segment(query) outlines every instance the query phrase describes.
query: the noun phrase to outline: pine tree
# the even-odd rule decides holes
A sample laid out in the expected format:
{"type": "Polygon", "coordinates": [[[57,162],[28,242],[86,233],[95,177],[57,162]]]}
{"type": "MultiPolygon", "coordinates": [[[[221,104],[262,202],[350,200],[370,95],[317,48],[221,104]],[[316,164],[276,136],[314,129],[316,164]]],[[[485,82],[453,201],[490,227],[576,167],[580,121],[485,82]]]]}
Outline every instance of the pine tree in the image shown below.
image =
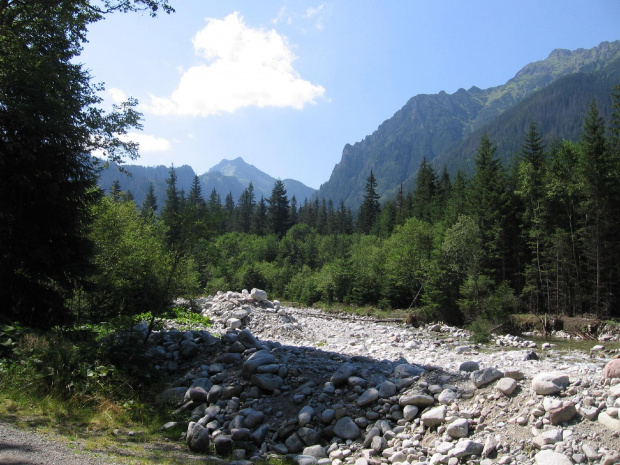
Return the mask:
{"type": "Polygon", "coordinates": [[[194,175],[191,188],[188,195],[187,200],[189,206],[198,207],[206,207],[206,202],[202,195],[202,189],[198,175],[194,175]]]}
{"type": "Polygon", "coordinates": [[[608,260],[613,255],[606,245],[606,240],[611,230],[609,219],[613,216],[611,212],[610,195],[614,188],[610,174],[618,167],[613,167],[613,160],[608,149],[605,133],[605,123],[598,111],[597,105],[593,101],[586,118],[581,143],[581,156],[579,162],[579,171],[582,191],[584,198],[580,206],[583,220],[580,231],[585,256],[587,260],[592,308],[598,316],[606,315],[609,310],[610,302],[606,291],[607,283],[604,277],[610,264],[608,260]]]}
{"type": "Polygon", "coordinates": [[[260,199],[254,210],[252,222],[252,232],[257,235],[262,236],[266,235],[268,230],[268,209],[267,204],[262,194],[260,199]]]}
{"type": "Polygon", "coordinates": [[[546,172],[546,157],[544,143],[535,123],[531,123],[522,148],[521,158],[518,168],[517,193],[524,207],[520,226],[521,236],[526,243],[525,266],[525,285],[524,292],[529,302],[530,311],[538,312],[544,307],[549,310],[551,305],[550,285],[546,268],[543,260],[545,239],[548,235],[548,228],[546,222],[546,209],[544,191],[546,172]],[[546,296],[543,303],[543,295],[546,296]]]}
{"type": "Polygon", "coordinates": [[[256,204],[253,184],[250,182],[247,188],[243,190],[239,198],[236,213],[236,230],[245,233],[249,233],[251,229],[254,212],[256,204]]]}
{"type": "Polygon", "coordinates": [[[277,180],[274,185],[271,196],[268,200],[268,215],[270,227],[272,232],[279,237],[281,237],[285,235],[289,227],[289,211],[290,205],[286,194],[286,190],[284,184],[281,180],[277,180]]]}
{"type": "Polygon", "coordinates": [[[436,201],[437,183],[437,177],[432,167],[424,157],[420,165],[417,175],[416,187],[413,196],[413,216],[423,221],[430,222],[434,220],[437,205],[436,201]]]}
{"type": "Polygon", "coordinates": [[[161,217],[164,224],[167,228],[167,240],[169,245],[179,245],[182,238],[182,207],[183,201],[182,196],[177,187],[177,176],[173,166],[169,171],[169,176],[166,180],[167,187],[166,192],[166,199],[162,210],[161,217]]]}
{"type": "Polygon", "coordinates": [[[296,195],[293,195],[290,201],[290,207],[289,218],[291,226],[293,226],[298,223],[299,219],[298,217],[297,200],[295,196],[296,195]]]}
{"type": "Polygon", "coordinates": [[[153,184],[150,182],[148,190],[142,205],[140,213],[142,217],[146,218],[150,218],[156,215],[157,209],[158,207],[153,184]]]}
{"type": "Polygon", "coordinates": [[[373,230],[375,224],[379,217],[381,210],[379,202],[379,196],[376,191],[377,183],[376,179],[372,170],[366,181],[365,192],[359,213],[357,224],[357,230],[363,234],[370,234],[373,230]]]}
{"type": "Polygon", "coordinates": [[[109,197],[115,202],[120,202],[121,200],[121,195],[122,191],[121,187],[120,182],[117,178],[116,180],[114,180],[109,190],[109,197]]]}
{"type": "Polygon", "coordinates": [[[475,158],[475,172],[469,183],[467,194],[468,211],[473,214],[482,233],[482,244],[487,256],[485,267],[495,273],[496,282],[503,281],[506,277],[505,246],[503,234],[503,223],[506,211],[506,176],[500,161],[495,157],[496,149],[486,132],[482,136],[475,158]]]}

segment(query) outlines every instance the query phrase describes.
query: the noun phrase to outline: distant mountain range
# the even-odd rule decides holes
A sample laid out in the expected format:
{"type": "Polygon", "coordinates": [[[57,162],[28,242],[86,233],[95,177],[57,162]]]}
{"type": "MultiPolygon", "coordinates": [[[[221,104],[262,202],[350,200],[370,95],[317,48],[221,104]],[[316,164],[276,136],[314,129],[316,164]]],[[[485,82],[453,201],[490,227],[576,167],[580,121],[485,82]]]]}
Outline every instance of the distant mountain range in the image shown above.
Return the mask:
{"type": "Polygon", "coordinates": [[[468,90],[460,89],[451,95],[443,92],[431,95],[418,95],[412,98],[392,117],[379,126],[376,131],[359,142],[344,147],[341,160],[335,167],[329,180],[320,186],[317,194],[318,198],[332,199],[336,205],[342,200],[353,209],[361,203],[367,178],[372,169],[377,181],[377,191],[383,200],[393,197],[402,183],[406,191],[414,187],[419,166],[424,156],[439,171],[446,165],[452,175],[459,169],[471,171],[472,159],[484,129],[498,148],[497,154],[506,161],[519,151],[529,124],[534,120],[546,141],[556,138],[575,140],[579,138],[588,106],[593,99],[598,102],[600,112],[605,115],[611,114],[610,95],[612,88],[620,83],[620,41],[602,43],[593,49],[555,50],[544,60],[527,65],[505,84],[484,90],[474,87],[468,90]]]}
{"type": "MultiPolygon", "coordinates": [[[[620,41],[602,43],[596,48],[571,51],[561,49],[555,50],[544,60],[528,64],[505,84],[484,90],[478,88],[460,89],[454,93],[422,94],[413,97],[389,119],[382,123],[373,134],[352,145],[345,145],[341,160],[334,168],[329,180],[320,186],[318,191],[292,179],[283,180],[289,198],[295,196],[299,205],[305,199],[318,198],[331,199],[336,206],[342,201],[355,210],[361,203],[367,178],[372,170],[377,181],[377,191],[383,201],[392,198],[402,183],[406,192],[414,187],[419,166],[424,156],[439,173],[445,165],[453,176],[460,168],[471,174],[473,166],[472,161],[483,131],[487,131],[491,139],[497,146],[497,155],[507,163],[520,149],[530,122],[536,122],[545,142],[557,138],[572,140],[579,139],[588,107],[593,100],[597,102],[601,115],[611,116],[611,90],[620,83],[620,41]]],[[[205,199],[215,187],[223,200],[230,191],[236,203],[243,190],[252,182],[257,200],[269,197],[276,179],[239,159],[222,161],[199,177],[205,199]]],[[[119,180],[123,190],[130,190],[139,205],[146,194],[149,184],[153,183],[159,205],[163,205],[169,168],[162,166],[152,168],[133,165],[123,167],[133,175],[129,178],[114,165],[102,172],[100,184],[107,191],[115,179],[119,180]]],[[[188,166],[175,167],[178,178],[178,188],[188,192],[195,172],[188,166]]]]}
{"type": "MultiPolygon", "coordinates": [[[[207,172],[199,176],[203,196],[207,201],[213,189],[217,191],[223,202],[227,194],[231,193],[236,203],[242,192],[252,182],[257,202],[263,195],[267,200],[271,195],[276,179],[247,163],[240,157],[233,160],[223,160],[207,172]]],[[[118,165],[112,164],[101,172],[99,181],[100,187],[107,193],[114,181],[118,179],[122,190],[131,192],[137,204],[141,205],[151,183],[153,185],[159,208],[163,206],[166,196],[166,181],[169,177],[170,168],[165,166],[147,167],[136,165],[123,165],[123,168],[129,175],[120,171],[118,165]]],[[[305,199],[311,199],[316,191],[300,182],[292,179],[283,179],[289,200],[295,196],[299,204],[305,199]]],[[[196,173],[190,166],[173,167],[177,176],[177,188],[188,193],[196,173]]]]}

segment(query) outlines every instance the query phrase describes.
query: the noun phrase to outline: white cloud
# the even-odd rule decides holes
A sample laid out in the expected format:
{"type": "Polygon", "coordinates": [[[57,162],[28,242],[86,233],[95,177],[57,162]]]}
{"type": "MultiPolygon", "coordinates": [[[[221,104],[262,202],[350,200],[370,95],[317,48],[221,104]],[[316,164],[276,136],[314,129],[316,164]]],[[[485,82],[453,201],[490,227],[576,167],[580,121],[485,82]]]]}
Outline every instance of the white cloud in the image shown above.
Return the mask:
{"type": "Polygon", "coordinates": [[[111,88],[108,92],[113,102],[113,103],[118,104],[122,103],[126,101],[127,101],[127,96],[125,92],[120,89],[116,88],[111,88]]]}
{"type": "Polygon", "coordinates": [[[164,152],[170,150],[172,144],[166,139],[141,133],[132,132],[119,136],[119,139],[126,141],[131,141],[139,144],[139,152],[149,153],[156,152],[164,152]]]}
{"type": "Polygon", "coordinates": [[[245,107],[289,107],[300,109],[309,103],[313,104],[326,93],[324,88],[302,79],[292,65],[295,58],[285,38],[273,30],[255,29],[247,27],[242,17],[236,12],[222,19],[209,19],[207,25],[195,35],[193,41],[196,54],[205,60],[205,64],[194,66],[185,71],[177,88],[170,97],[151,96],[150,104],[145,105],[145,110],[158,114],[205,116],[234,112],[245,107]]]}
{"type": "Polygon", "coordinates": [[[322,4],[316,7],[309,7],[306,11],[304,15],[305,18],[311,20],[315,21],[315,27],[319,30],[323,30],[325,26],[324,25],[324,19],[327,12],[326,4],[322,4]]]}

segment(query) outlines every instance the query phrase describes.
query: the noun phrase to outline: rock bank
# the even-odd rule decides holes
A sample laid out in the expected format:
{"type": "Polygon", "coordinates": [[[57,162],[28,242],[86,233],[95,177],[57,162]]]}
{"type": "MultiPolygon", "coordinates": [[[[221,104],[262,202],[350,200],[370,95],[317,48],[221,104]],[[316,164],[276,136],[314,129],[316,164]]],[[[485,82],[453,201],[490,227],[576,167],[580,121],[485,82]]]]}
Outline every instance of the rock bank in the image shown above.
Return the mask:
{"type": "Polygon", "coordinates": [[[587,353],[540,350],[532,341],[503,336],[509,343],[480,348],[471,342],[467,330],[440,325],[414,328],[402,325],[379,323],[370,318],[339,317],[311,309],[285,308],[258,290],[222,293],[195,302],[196,309],[213,320],[213,328],[180,331],[172,327],[154,334],[152,353],[158,368],[176,376],[176,380],[160,398],[176,410],[167,427],[182,424],[188,447],[194,451],[220,455],[236,461],[255,461],[271,454],[291,454],[299,464],[367,465],[390,464],[476,464],[619,463],[620,437],[620,379],[603,377],[603,368],[610,358],[590,358],[587,353]]]}

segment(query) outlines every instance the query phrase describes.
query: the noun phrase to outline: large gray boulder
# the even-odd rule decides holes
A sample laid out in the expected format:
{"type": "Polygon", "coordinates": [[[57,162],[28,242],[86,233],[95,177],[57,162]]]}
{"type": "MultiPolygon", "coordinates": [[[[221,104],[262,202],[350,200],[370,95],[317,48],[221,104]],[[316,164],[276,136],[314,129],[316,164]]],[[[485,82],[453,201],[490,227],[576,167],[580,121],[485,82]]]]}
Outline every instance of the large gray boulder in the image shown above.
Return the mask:
{"type": "Polygon", "coordinates": [[[345,440],[349,439],[354,440],[361,436],[361,433],[359,428],[351,418],[346,416],[339,419],[336,423],[334,427],[334,431],[335,435],[345,440]]]}
{"type": "Polygon", "coordinates": [[[503,377],[503,373],[495,368],[486,368],[481,370],[477,370],[471,373],[471,379],[475,386],[479,388],[491,383],[494,381],[503,377]]]}
{"type": "Polygon", "coordinates": [[[186,442],[190,450],[194,452],[201,452],[201,453],[209,451],[209,430],[206,428],[195,422],[190,422],[188,426],[186,437],[186,442]]]}
{"type": "Polygon", "coordinates": [[[552,395],[560,392],[570,384],[569,377],[566,373],[555,371],[557,372],[547,372],[541,373],[535,376],[532,381],[532,389],[539,395],[552,395]]]}

